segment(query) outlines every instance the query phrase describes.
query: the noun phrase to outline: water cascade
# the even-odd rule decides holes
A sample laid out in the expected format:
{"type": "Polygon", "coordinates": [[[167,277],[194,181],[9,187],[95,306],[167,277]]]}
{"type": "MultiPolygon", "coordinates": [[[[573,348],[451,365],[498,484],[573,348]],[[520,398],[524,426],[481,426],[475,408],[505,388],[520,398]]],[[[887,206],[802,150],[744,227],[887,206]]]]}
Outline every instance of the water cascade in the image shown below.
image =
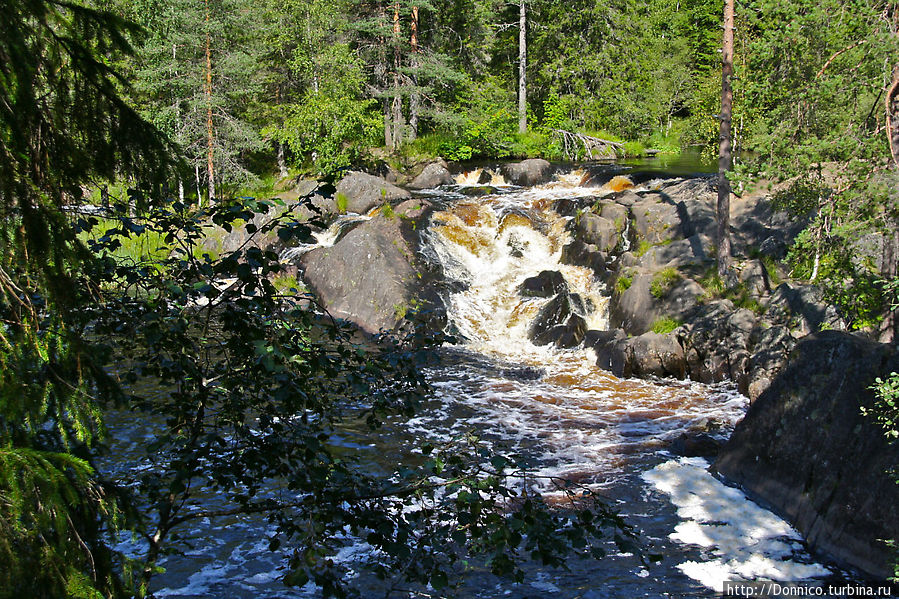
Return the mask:
{"type": "MultiPolygon", "coordinates": [[[[466,197],[457,187],[424,192],[443,207],[433,214],[423,234],[425,257],[439,263],[456,290],[448,299],[449,330],[459,339],[457,346],[444,348],[446,360],[430,370],[434,399],[396,434],[403,438],[378,440],[385,445],[447,440],[473,430],[488,443],[529,456],[538,473],[576,480],[601,490],[664,556],[662,563],[647,569],[630,555],[614,553],[600,563],[572,563],[570,572],[544,572],[535,568],[524,585],[490,579],[465,582],[461,597],[512,597],[613,598],[676,596],[715,597],[725,579],[761,577],[788,580],[828,575],[828,570],[809,559],[797,534],[787,524],[712,477],[701,459],[677,458],[666,450],[673,439],[699,431],[725,437],[746,410],[747,400],[728,385],[710,386],[681,381],[621,380],[597,368],[592,350],[534,345],[528,334],[532,321],[549,298],[521,296],[519,288],[524,280],[546,270],[561,272],[570,290],[584,299],[588,328],[607,329],[608,292],[589,269],[560,263],[563,247],[569,240],[568,219],[552,209],[557,201],[601,196],[633,183],[620,180],[606,187],[582,187],[586,173],[572,170],[546,185],[532,188],[509,188],[478,198],[466,197]]],[[[207,542],[200,571],[174,580],[160,577],[165,588],[157,596],[231,596],[282,597],[283,589],[271,574],[274,564],[261,559],[252,542],[207,542]],[[219,575],[239,560],[241,581],[224,586],[219,575]],[[198,583],[183,586],[185,578],[198,583]]],[[[481,169],[456,177],[460,185],[479,185],[481,169]]],[[[344,223],[318,237],[321,244],[334,244],[344,223]]],[[[349,543],[344,559],[365,552],[365,546],[349,543]]]]}

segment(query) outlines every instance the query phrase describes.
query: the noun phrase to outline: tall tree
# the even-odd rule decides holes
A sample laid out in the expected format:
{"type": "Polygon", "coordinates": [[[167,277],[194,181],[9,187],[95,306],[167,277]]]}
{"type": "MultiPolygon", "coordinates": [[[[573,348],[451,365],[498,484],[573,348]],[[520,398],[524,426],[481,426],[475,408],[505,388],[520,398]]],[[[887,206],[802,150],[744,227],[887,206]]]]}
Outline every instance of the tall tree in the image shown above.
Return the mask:
{"type": "Polygon", "coordinates": [[[527,29],[526,0],[519,0],[519,40],[518,61],[519,65],[518,82],[518,129],[519,133],[523,134],[527,132],[527,72],[526,66],[527,60],[527,37],[526,33],[527,29]]]}
{"type": "Polygon", "coordinates": [[[729,274],[731,260],[730,223],[730,202],[731,188],[728,174],[732,165],[732,135],[733,95],[732,80],[733,74],[734,30],[734,0],[724,0],[724,26],[722,50],[722,74],[719,149],[718,172],[717,229],[717,265],[719,277],[724,278],[729,274]]]}
{"type": "Polygon", "coordinates": [[[260,67],[266,49],[261,43],[269,38],[263,10],[250,10],[235,0],[116,0],[124,14],[147,29],[147,38],[138,49],[137,56],[127,67],[135,82],[134,102],[148,119],[181,144],[193,166],[197,188],[205,188],[212,199],[220,194],[219,186],[245,184],[256,180],[256,176],[248,167],[248,154],[266,148],[253,115],[254,100],[263,94],[268,71],[260,67]]]}

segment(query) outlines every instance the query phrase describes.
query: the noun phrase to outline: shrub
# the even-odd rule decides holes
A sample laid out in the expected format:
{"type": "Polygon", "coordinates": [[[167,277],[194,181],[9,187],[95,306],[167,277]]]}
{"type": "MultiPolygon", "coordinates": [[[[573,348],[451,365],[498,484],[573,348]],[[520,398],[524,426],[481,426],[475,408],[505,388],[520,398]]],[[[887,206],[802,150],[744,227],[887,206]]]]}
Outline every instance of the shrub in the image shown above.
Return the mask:
{"type": "Polygon", "coordinates": [[[627,290],[631,287],[632,283],[632,278],[623,275],[619,275],[616,281],[615,286],[615,291],[620,294],[627,290]]]}

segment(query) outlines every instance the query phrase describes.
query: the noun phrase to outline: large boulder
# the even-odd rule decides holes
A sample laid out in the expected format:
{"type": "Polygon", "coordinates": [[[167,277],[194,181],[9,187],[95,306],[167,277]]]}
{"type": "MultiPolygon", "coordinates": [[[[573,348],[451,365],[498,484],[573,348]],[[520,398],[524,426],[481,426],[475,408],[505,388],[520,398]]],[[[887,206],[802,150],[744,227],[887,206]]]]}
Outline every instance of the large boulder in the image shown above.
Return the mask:
{"type": "Polygon", "coordinates": [[[586,243],[577,239],[563,247],[560,259],[560,263],[587,267],[592,269],[597,277],[604,277],[606,274],[606,269],[608,261],[608,255],[600,250],[596,245],[586,243]]]}
{"type": "Polygon", "coordinates": [[[588,245],[595,245],[601,252],[610,252],[615,249],[620,240],[619,230],[613,221],[589,212],[580,215],[574,222],[574,227],[576,238],[588,245]]]}
{"type": "Polygon", "coordinates": [[[598,361],[600,367],[609,370],[618,377],[670,376],[682,379],[686,372],[683,349],[674,336],[649,332],[639,336],[615,341],[608,350],[603,352],[603,358],[608,357],[608,362],[598,361]]]}
{"type": "Polygon", "coordinates": [[[526,297],[551,297],[559,294],[568,293],[569,289],[567,282],[561,272],[545,270],[535,276],[526,278],[518,288],[519,294],[526,297]]]}
{"type": "Polygon", "coordinates": [[[899,444],[889,444],[877,422],[862,414],[862,408],[871,408],[874,398],[870,388],[875,378],[899,370],[899,361],[895,349],[839,331],[826,331],[805,337],[795,348],[785,369],[753,404],[712,467],[715,471],[785,517],[801,532],[812,549],[827,554],[841,564],[859,570],[869,576],[883,580],[894,573],[895,554],[885,546],[883,539],[895,539],[899,525],[899,486],[888,472],[899,463],[899,444]]]}
{"type": "Polygon", "coordinates": [[[681,220],[676,206],[670,203],[662,202],[655,196],[650,195],[631,206],[634,236],[638,242],[644,242],[652,245],[669,242],[684,237],[686,232],[682,229],[681,220]]]}
{"type": "Polygon", "coordinates": [[[511,163],[503,165],[502,169],[502,173],[508,183],[519,186],[529,186],[538,185],[546,182],[550,180],[553,174],[551,165],[548,161],[541,159],[528,159],[517,163],[511,163]]]}
{"type": "Polygon", "coordinates": [[[407,199],[412,196],[409,192],[394,185],[381,178],[360,171],[350,171],[340,182],[337,186],[337,204],[343,211],[364,214],[368,213],[371,209],[388,202],[407,199]]]}
{"type": "Polygon", "coordinates": [[[709,246],[709,240],[699,235],[694,235],[689,238],[650,247],[637,261],[637,265],[645,269],[658,270],[666,267],[681,268],[701,265],[709,259],[705,249],[709,246]]]}
{"type": "Polygon", "coordinates": [[[410,188],[419,190],[436,188],[442,185],[452,184],[454,180],[445,164],[437,163],[431,163],[425,167],[421,173],[409,184],[410,188]]]}
{"type": "Polygon", "coordinates": [[[699,307],[686,318],[687,323],[679,331],[680,343],[684,348],[688,371],[691,379],[706,383],[710,383],[731,380],[737,383],[741,391],[745,393],[749,384],[748,376],[752,347],[759,330],[759,319],[754,313],[746,309],[734,309],[732,302],[725,300],[719,300],[699,307]]]}
{"type": "Polygon", "coordinates": [[[544,345],[553,344],[559,347],[573,347],[578,345],[582,342],[587,331],[586,316],[589,308],[579,294],[560,293],[551,299],[538,313],[528,330],[528,337],[536,345],[544,345]]]}
{"type": "Polygon", "coordinates": [[[417,312],[433,331],[442,329],[445,323],[445,310],[429,282],[427,267],[418,259],[418,226],[430,208],[428,204],[418,200],[410,200],[395,207],[390,216],[380,214],[356,227],[333,246],[315,249],[301,256],[300,264],[304,271],[303,278],[327,310],[335,317],[352,321],[367,333],[396,330],[412,312],[417,312]]]}
{"type": "Polygon", "coordinates": [[[659,297],[658,286],[652,285],[658,278],[660,274],[640,273],[632,277],[630,285],[625,291],[615,291],[610,301],[610,326],[624,329],[628,334],[639,335],[650,330],[655,322],[664,317],[680,320],[695,307],[698,299],[705,292],[699,284],[689,278],[681,278],[672,283],[670,288],[659,297]]]}

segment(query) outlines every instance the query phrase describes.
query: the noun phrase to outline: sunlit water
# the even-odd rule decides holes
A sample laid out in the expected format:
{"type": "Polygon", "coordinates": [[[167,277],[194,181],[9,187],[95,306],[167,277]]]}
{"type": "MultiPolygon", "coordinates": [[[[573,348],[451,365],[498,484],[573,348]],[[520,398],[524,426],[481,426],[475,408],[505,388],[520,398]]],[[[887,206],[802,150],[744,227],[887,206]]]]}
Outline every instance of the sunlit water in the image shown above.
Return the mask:
{"type": "MultiPolygon", "coordinates": [[[[473,199],[458,186],[422,194],[440,204],[425,233],[424,258],[437,262],[461,290],[449,297],[450,328],[460,344],[444,348],[442,364],[429,370],[434,395],[414,419],[389,427],[374,440],[349,427],[344,435],[346,446],[384,457],[386,469],[399,449],[430,441],[445,441],[472,431],[490,445],[524,455],[539,475],[570,479],[596,488],[640,530],[649,552],[663,555],[661,562],[647,569],[632,556],[614,552],[602,562],[572,561],[569,573],[530,567],[528,581],[520,585],[475,572],[465,580],[460,595],[472,597],[557,597],[562,598],[713,597],[728,578],[792,580],[829,575],[829,571],[809,558],[797,533],[777,517],[748,501],[740,491],[725,486],[709,474],[704,460],[673,457],[666,449],[671,441],[686,432],[708,431],[724,439],[745,411],[748,401],[727,385],[709,386],[679,381],[620,380],[596,367],[593,353],[583,348],[563,350],[535,346],[527,339],[528,326],[547,299],[521,297],[516,290],[523,280],[544,270],[561,270],[572,291],[581,294],[593,309],[587,317],[590,328],[607,328],[607,292],[588,269],[559,264],[562,248],[569,239],[567,220],[551,209],[557,199],[600,197],[610,192],[607,187],[580,187],[587,173],[569,170],[552,183],[531,189],[511,188],[495,174],[491,175],[496,194],[473,199]]],[[[164,564],[168,571],[155,579],[158,597],[282,597],[315,595],[315,589],[285,589],[278,580],[281,561],[266,550],[266,526],[258,520],[234,519],[228,522],[202,523],[187,534],[194,546],[182,557],[170,557],[164,564]]],[[[349,541],[338,559],[350,565],[367,551],[367,546],[349,541]]],[[[468,172],[456,178],[460,185],[476,185],[482,173],[468,172]]],[[[338,225],[320,236],[322,245],[333,244],[342,227],[338,225]]]]}

